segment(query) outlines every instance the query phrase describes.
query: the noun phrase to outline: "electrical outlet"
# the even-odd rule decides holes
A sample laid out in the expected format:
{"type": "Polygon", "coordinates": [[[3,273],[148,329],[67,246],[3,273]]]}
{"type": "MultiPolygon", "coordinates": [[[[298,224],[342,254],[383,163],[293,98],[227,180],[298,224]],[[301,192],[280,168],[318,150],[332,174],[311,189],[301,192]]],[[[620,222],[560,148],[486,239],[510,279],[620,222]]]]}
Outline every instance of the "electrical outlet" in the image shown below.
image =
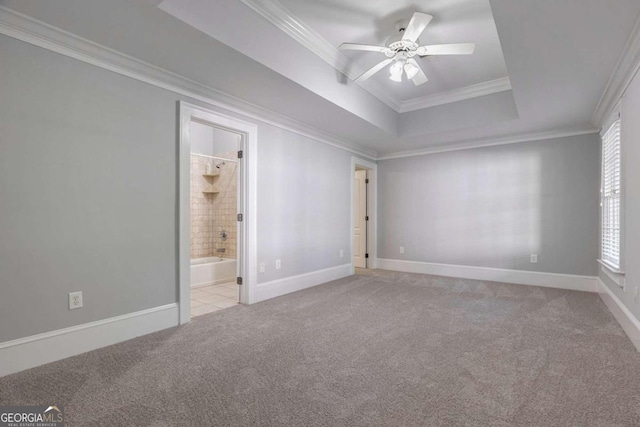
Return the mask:
{"type": "Polygon", "coordinates": [[[538,262],[538,255],[536,254],[531,254],[530,257],[530,262],[535,264],[536,263],[538,262]]]}
{"type": "Polygon", "coordinates": [[[400,254],[404,254],[404,247],[402,246],[399,247],[399,252],[400,254]]]}
{"type": "Polygon", "coordinates": [[[261,262],[259,265],[259,271],[260,273],[264,273],[266,270],[266,266],[264,262],[261,262]]]}
{"type": "Polygon", "coordinates": [[[344,256],[344,250],[342,249],[340,249],[339,253],[341,258],[344,256]]]}
{"type": "Polygon", "coordinates": [[[82,291],[77,291],[79,292],[75,292],[69,293],[69,310],[77,309],[83,307],[83,300],[82,291]]]}
{"type": "Polygon", "coordinates": [[[275,263],[275,267],[277,271],[278,270],[281,268],[281,260],[279,259],[277,259],[275,263]]]}

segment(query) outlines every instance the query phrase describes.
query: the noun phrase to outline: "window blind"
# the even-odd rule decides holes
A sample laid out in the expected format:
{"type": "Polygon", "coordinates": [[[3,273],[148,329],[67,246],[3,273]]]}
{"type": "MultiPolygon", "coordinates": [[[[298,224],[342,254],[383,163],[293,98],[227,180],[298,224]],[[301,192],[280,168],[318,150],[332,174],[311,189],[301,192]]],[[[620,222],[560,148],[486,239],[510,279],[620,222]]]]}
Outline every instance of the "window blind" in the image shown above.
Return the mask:
{"type": "Polygon", "coordinates": [[[616,120],[602,137],[602,200],[601,204],[602,208],[602,234],[601,238],[602,244],[601,252],[602,260],[618,270],[620,267],[620,229],[621,219],[620,215],[621,197],[621,170],[620,147],[620,119],[616,120]]]}

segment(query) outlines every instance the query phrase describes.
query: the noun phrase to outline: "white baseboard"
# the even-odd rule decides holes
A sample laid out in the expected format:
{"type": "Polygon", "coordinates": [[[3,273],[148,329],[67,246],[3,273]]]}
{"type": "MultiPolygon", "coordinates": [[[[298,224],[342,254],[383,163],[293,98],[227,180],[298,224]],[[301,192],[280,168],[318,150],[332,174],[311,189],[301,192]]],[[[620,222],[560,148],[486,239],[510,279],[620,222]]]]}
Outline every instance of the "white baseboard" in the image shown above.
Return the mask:
{"type": "Polygon", "coordinates": [[[262,301],[304,289],[352,275],[352,264],[346,264],[312,272],[257,284],[257,295],[256,302],[262,301]]]}
{"type": "Polygon", "coordinates": [[[598,292],[601,298],[618,322],[638,351],[640,351],[640,322],[600,278],[597,278],[598,292]]]}
{"type": "Polygon", "coordinates": [[[597,292],[596,277],[553,273],[549,273],[482,267],[467,266],[411,261],[384,259],[378,258],[378,268],[388,270],[444,276],[480,280],[547,287],[590,292],[597,292]]]}
{"type": "Polygon", "coordinates": [[[62,329],[5,342],[0,344],[0,377],[83,353],[164,329],[178,325],[178,307],[177,303],[170,304],[119,316],[62,329]]]}

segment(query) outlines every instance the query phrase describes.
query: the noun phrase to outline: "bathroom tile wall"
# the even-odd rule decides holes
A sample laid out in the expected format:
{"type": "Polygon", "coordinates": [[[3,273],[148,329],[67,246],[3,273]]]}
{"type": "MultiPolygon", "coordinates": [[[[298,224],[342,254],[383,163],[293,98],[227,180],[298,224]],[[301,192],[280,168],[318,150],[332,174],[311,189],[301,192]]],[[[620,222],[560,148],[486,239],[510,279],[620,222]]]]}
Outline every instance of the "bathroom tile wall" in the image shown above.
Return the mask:
{"type": "MultiPolygon", "coordinates": [[[[237,207],[237,163],[228,161],[218,169],[214,168],[220,161],[199,156],[191,155],[191,186],[190,190],[191,198],[191,258],[198,258],[212,256],[221,256],[227,258],[236,258],[237,252],[237,225],[236,221],[237,207]],[[212,170],[219,171],[219,175],[215,177],[205,177],[206,167],[211,162],[212,170]],[[204,193],[203,191],[209,188],[218,189],[218,193],[204,193]],[[224,230],[228,237],[223,241],[221,234],[224,230]],[[224,248],[224,252],[217,251],[224,248]]],[[[216,156],[234,159],[237,157],[235,152],[216,153],[216,156]]]]}
{"type": "MultiPolygon", "coordinates": [[[[222,256],[226,258],[237,258],[237,162],[228,161],[219,168],[220,174],[216,179],[219,193],[213,196],[213,206],[212,204],[214,223],[213,244],[215,250],[224,247],[225,251],[222,256]],[[227,237],[224,242],[221,236],[221,231],[226,231],[227,237]]],[[[232,159],[237,159],[237,152],[216,153],[216,156],[232,159]]]]}
{"type": "Polygon", "coordinates": [[[191,215],[191,227],[190,231],[191,243],[191,258],[198,258],[212,256],[214,252],[213,245],[213,219],[212,196],[202,192],[207,188],[212,187],[212,178],[207,178],[203,176],[206,170],[206,166],[210,159],[194,155],[191,155],[191,175],[190,179],[191,215]]]}

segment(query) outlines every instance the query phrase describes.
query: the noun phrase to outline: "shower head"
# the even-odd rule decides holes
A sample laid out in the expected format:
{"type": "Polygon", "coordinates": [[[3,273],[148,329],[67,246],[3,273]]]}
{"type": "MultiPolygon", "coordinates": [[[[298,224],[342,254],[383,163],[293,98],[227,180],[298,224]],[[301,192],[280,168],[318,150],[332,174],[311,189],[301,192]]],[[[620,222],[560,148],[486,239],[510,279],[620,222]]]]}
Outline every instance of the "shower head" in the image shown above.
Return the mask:
{"type": "Polygon", "coordinates": [[[214,166],[218,169],[219,169],[226,164],[225,163],[223,160],[222,162],[221,162],[215,165],[217,166],[214,166]]]}

